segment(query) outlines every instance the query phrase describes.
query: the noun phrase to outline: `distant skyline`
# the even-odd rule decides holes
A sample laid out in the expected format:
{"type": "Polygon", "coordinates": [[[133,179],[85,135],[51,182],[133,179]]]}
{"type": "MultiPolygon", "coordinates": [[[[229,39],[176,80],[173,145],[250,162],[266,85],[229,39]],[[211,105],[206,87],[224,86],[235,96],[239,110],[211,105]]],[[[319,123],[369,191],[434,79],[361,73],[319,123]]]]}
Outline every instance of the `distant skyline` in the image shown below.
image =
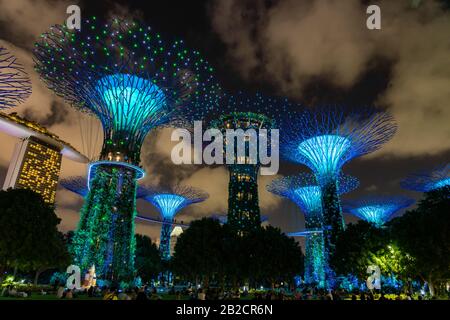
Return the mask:
{"type": "MultiPolygon", "coordinates": [[[[358,178],[361,183],[359,188],[342,198],[350,199],[365,195],[403,194],[418,199],[421,193],[403,190],[399,182],[409,174],[418,170],[429,169],[450,160],[450,44],[450,10],[449,1],[377,1],[382,11],[382,30],[368,31],[365,26],[367,1],[311,1],[289,0],[251,1],[247,0],[179,1],[152,2],[145,4],[139,1],[66,1],[0,0],[0,43],[18,57],[30,75],[34,91],[26,103],[5,112],[14,112],[40,123],[82,152],[87,152],[81,137],[77,113],[45,87],[34,71],[31,52],[35,40],[53,24],[64,22],[66,6],[78,3],[84,17],[94,14],[100,18],[117,15],[140,19],[157,30],[174,38],[181,38],[204,55],[216,69],[216,74],[227,90],[260,91],[267,95],[282,95],[305,105],[335,104],[348,106],[375,105],[392,113],[399,124],[399,131],[393,140],[376,153],[352,161],[344,166],[343,171],[358,178]]],[[[150,133],[145,142],[141,158],[147,174],[143,182],[156,183],[161,181],[184,184],[203,189],[210,194],[209,200],[182,210],[176,220],[186,221],[227,211],[228,172],[224,166],[177,166],[171,163],[170,152],[173,145],[170,141],[170,129],[150,133]]],[[[261,214],[268,216],[270,223],[287,233],[302,230],[303,216],[295,205],[267,192],[265,187],[275,176],[259,176],[259,187],[261,214]]],[[[64,232],[77,226],[82,199],[59,186],[57,194],[57,212],[62,221],[60,227],[64,232]]],[[[0,182],[2,186],[17,139],[0,132],[0,182]]],[[[86,174],[86,166],[63,158],[61,177],[86,174]]],[[[160,225],[138,221],[136,231],[150,236],[155,240],[159,237],[160,225]]],[[[308,168],[281,160],[279,175],[295,174],[308,168]]],[[[142,215],[158,217],[157,209],[139,199],[138,210],[142,215]]]]}

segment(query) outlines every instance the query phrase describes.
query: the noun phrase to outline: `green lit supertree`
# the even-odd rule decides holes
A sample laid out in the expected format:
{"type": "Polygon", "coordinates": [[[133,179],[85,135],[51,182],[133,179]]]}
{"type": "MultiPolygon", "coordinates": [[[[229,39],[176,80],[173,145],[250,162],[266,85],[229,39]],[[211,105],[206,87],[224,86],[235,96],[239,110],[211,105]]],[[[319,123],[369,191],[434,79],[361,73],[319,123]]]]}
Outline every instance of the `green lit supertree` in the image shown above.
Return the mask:
{"type": "Polygon", "coordinates": [[[397,127],[392,116],[386,112],[376,110],[368,108],[347,112],[335,107],[331,108],[308,109],[298,114],[290,114],[283,123],[280,132],[280,154],[288,160],[305,165],[313,171],[321,188],[325,235],[325,245],[329,255],[333,253],[337,237],[345,228],[338,190],[339,190],[338,177],[343,166],[352,159],[376,151],[394,136],[397,127]]]}
{"type": "MultiPolygon", "coordinates": [[[[280,196],[287,198],[297,204],[304,214],[305,218],[305,231],[288,234],[291,236],[302,236],[306,238],[305,249],[305,283],[323,288],[331,285],[325,282],[331,278],[326,276],[330,271],[328,265],[328,257],[325,249],[324,234],[324,222],[321,189],[315,176],[309,173],[302,173],[298,174],[273,180],[267,187],[268,191],[280,196]]],[[[356,178],[346,175],[339,176],[339,194],[347,193],[357,188],[359,183],[356,178]]]]}
{"type": "Polygon", "coordinates": [[[70,30],[64,25],[57,25],[42,35],[34,49],[36,69],[47,86],[76,109],[96,116],[103,125],[104,140],[99,160],[90,164],[88,177],[89,192],[86,196],[72,248],[75,263],[85,270],[94,264],[99,277],[116,281],[128,280],[134,275],[134,253],[135,249],[134,224],[136,201],[137,180],[143,177],[144,171],[139,167],[141,147],[144,139],[151,130],[158,127],[176,124],[182,121],[178,110],[203,106],[199,103],[194,104],[189,101],[211,100],[219,88],[212,74],[213,69],[199,53],[186,47],[181,39],[168,43],[160,35],[141,23],[116,19],[101,23],[93,17],[83,22],[81,30],[70,30]]]}
{"type": "Polygon", "coordinates": [[[204,117],[207,127],[220,130],[224,138],[224,159],[227,165],[230,176],[228,188],[228,209],[227,222],[237,233],[244,233],[260,227],[261,223],[258,189],[258,177],[262,164],[260,151],[264,149],[268,150],[267,156],[271,156],[270,151],[273,146],[278,152],[278,133],[277,120],[289,109],[293,109],[299,107],[285,98],[267,97],[260,94],[251,95],[239,92],[234,94],[223,95],[216,112],[204,117]],[[235,130],[236,136],[228,136],[230,130],[235,130]],[[243,136],[239,136],[239,130],[243,136]],[[240,146],[239,140],[243,142],[240,146]]]}

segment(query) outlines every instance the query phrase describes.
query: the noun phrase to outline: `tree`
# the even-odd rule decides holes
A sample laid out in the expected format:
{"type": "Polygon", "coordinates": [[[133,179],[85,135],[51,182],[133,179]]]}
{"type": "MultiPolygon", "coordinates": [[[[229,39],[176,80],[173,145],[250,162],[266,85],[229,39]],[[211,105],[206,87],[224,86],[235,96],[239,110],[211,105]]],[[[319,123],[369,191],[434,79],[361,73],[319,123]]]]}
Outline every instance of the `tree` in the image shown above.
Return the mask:
{"type": "Polygon", "coordinates": [[[151,240],[148,236],[136,234],[136,252],[135,263],[137,274],[144,282],[148,282],[157,276],[162,270],[162,263],[158,248],[151,240]]]}
{"type": "Polygon", "coordinates": [[[354,224],[349,224],[345,230],[338,239],[335,252],[330,262],[334,270],[341,276],[353,275],[362,280],[368,278],[367,269],[370,265],[377,265],[383,275],[388,276],[393,274],[405,278],[409,275],[408,271],[413,261],[412,257],[402,250],[392,241],[389,229],[376,227],[374,224],[362,220],[354,224]]]}
{"type": "Polygon", "coordinates": [[[389,242],[386,236],[386,231],[380,229],[369,223],[361,220],[354,224],[349,224],[344,232],[342,232],[336,243],[336,247],[334,255],[331,258],[330,263],[336,273],[342,275],[353,274],[357,276],[358,278],[363,279],[367,276],[366,271],[368,266],[373,262],[371,258],[388,246],[389,242]]]}
{"type": "Polygon", "coordinates": [[[411,266],[410,273],[421,278],[428,283],[431,296],[440,291],[440,287],[450,278],[450,187],[448,186],[424,194],[424,198],[418,203],[418,207],[414,210],[407,211],[404,215],[391,221],[390,224],[394,240],[399,247],[410,255],[411,255],[415,263],[411,266]]]}
{"type": "Polygon", "coordinates": [[[175,273],[186,278],[197,282],[202,281],[207,287],[210,280],[217,279],[224,273],[224,249],[223,242],[225,233],[223,228],[217,220],[209,218],[203,218],[203,219],[192,222],[187,230],[180,235],[175,246],[175,252],[172,261],[172,266],[175,273]]]}
{"type": "Polygon", "coordinates": [[[63,236],[57,229],[60,219],[56,216],[53,205],[45,203],[40,195],[33,191],[24,189],[9,189],[6,191],[0,191],[0,270],[1,274],[8,268],[19,269],[25,271],[36,271],[35,283],[36,283],[41,272],[52,267],[58,267],[67,263],[70,261],[63,239],[63,236]]]}
{"type": "Polygon", "coordinates": [[[274,287],[276,282],[289,282],[293,280],[294,276],[300,274],[303,269],[303,263],[304,257],[299,244],[294,239],[289,237],[282,233],[280,229],[268,225],[267,227],[258,229],[244,237],[244,245],[242,250],[247,261],[249,279],[255,284],[261,284],[266,283],[274,287]]]}
{"type": "Polygon", "coordinates": [[[279,229],[271,227],[257,229],[242,236],[237,235],[227,224],[221,226],[217,220],[205,218],[204,219],[192,222],[189,228],[179,238],[175,247],[175,253],[172,260],[175,273],[189,280],[202,283],[207,287],[211,280],[222,285],[228,284],[235,288],[247,281],[254,286],[268,283],[273,285],[278,281],[291,281],[295,275],[301,273],[303,265],[303,257],[300,246],[292,239],[281,233],[279,229]]]}

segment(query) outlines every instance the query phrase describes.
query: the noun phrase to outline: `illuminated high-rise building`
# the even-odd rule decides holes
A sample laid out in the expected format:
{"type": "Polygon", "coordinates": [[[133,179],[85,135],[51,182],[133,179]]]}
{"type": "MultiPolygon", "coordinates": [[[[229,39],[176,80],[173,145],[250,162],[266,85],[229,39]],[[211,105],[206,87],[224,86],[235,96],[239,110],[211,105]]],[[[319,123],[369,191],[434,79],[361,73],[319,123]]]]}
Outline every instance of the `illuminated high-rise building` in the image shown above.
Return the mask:
{"type": "Polygon", "coordinates": [[[87,162],[87,159],[67,143],[59,139],[59,137],[51,133],[45,128],[35,123],[20,117],[16,113],[8,114],[0,113],[0,130],[21,139],[16,145],[9,167],[3,187],[3,189],[13,188],[18,189],[22,188],[26,189],[30,189],[40,194],[46,203],[54,203],[61,165],[63,155],[77,162],[87,162]]]}

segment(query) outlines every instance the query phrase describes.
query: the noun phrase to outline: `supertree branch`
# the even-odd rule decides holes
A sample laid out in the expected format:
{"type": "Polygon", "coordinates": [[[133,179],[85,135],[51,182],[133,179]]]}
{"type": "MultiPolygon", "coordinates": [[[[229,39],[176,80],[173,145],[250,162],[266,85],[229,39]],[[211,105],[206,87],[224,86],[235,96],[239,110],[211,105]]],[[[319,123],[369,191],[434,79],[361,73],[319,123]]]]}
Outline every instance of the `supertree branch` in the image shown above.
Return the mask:
{"type": "Polygon", "coordinates": [[[375,151],[392,138],[396,131],[396,125],[391,115],[387,113],[370,109],[357,110],[350,112],[345,112],[336,108],[327,108],[323,107],[315,110],[307,109],[300,113],[290,115],[284,119],[282,126],[280,149],[282,156],[291,161],[305,165],[315,172],[319,180],[326,180],[333,179],[339,172],[344,164],[354,158],[375,151]]]}
{"type": "Polygon", "coordinates": [[[98,23],[96,18],[92,17],[86,21],[81,31],[68,29],[65,25],[57,25],[51,28],[49,32],[43,34],[35,46],[35,68],[48,87],[74,107],[84,112],[92,113],[100,119],[103,127],[105,140],[102,152],[102,160],[109,160],[110,155],[119,152],[121,161],[138,164],[142,142],[149,131],[156,127],[178,124],[183,121],[180,109],[202,107],[201,101],[212,101],[219,98],[220,87],[213,76],[213,69],[198,51],[186,48],[182,40],[165,42],[160,35],[149,28],[138,23],[115,19],[103,24],[98,23]],[[190,104],[189,100],[196,100],[198,104],[190,104]]]}
{"type": "Polygon", "coordinates": [[[87,185],[87,183],[88,183],[86,178],[81,176],[72,176],[74,177],[61,178],[59,182],[61,186],[70,191],[79,195],[83,197],[87,196],[89,189],[87,185]]]}
{"type": "Polygon", "coordinates": [[[441,188],[445,187],[450,185],[450,164],[448,163],[439,166],[427,171],[418,172],[410,175],[401,182],[401,186],[405,189],[421,192],[429,192],[441,188]]]}
{"type": "Polygon", "coordinates": [[[414,200],[403,196],[368,196],[354,200],[345,201],[343,207],[344,211],[352,214],[366,221],[374,224],[379,227],[383,226],[388,221],[389,221],[393,214],[404,208],[408,207],[414,203],[414,200]]]}
{"type": "Polygon", "coordinates": [[[0,46],[0,109],[4,109],[12,107],[19,103],[23,102],[31,95],[31,82],[22,65],[18,63],[16,58],[7,51],[6,48],[0,46]]]}

